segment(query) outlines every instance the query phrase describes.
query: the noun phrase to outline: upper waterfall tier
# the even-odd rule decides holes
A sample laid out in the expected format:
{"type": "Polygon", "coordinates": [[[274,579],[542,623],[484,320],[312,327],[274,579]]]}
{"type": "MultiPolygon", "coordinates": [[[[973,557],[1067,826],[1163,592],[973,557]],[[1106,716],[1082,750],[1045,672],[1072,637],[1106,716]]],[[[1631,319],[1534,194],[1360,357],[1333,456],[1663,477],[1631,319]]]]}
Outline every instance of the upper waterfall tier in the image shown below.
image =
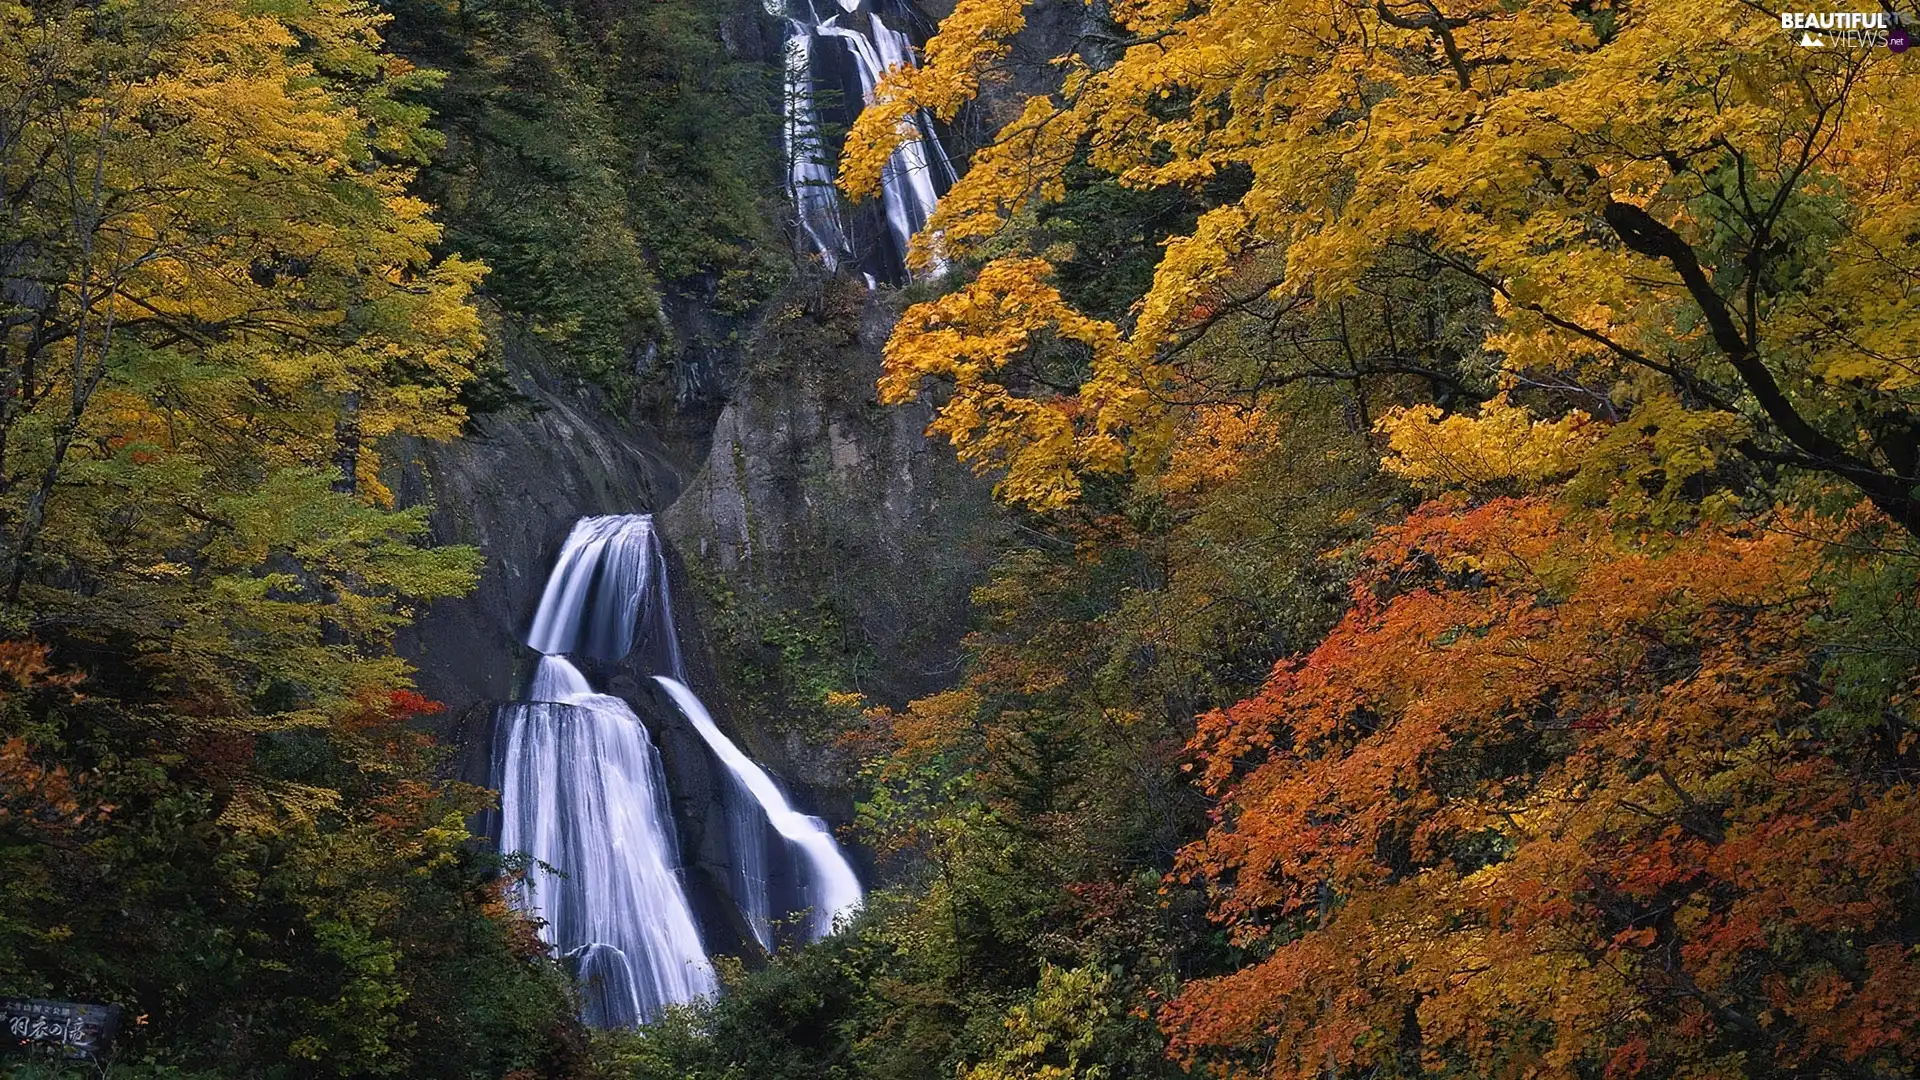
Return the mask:
{"type": "Polygon", "coordinates": [[[643,599],[649,589],[663,587],[666,566],[649,515],[608,515],[580,518],[571,529],[544,590],[528,636],[528,644],[543,654],[584,656],[600,660],[618,660],[633,651],[639,637],[650,635],[671,653],[670,670],[679,670],[678,642],[669,629],[651,623],[645,616],[658,613],[659,605],[647,605],[643,599]]]}
{"type": "MultiPolygon", "coordinates": [[[[845,0],[823,13],[812,0],[768,0],[769,11],[787,18],[784,148],[788,158],[788,185],[804,239],[830,270],[856,265],[870,283],[903,283],[917,276],[908,269],[908,256],[913,235],[926,227],[941,195],[958,179],[931,115],[920,111],[902,121],[903,142],[883,168],[877,208],[845,213],[834,186],[835,160],[821,133],[823,119],[844,127],[872,100],[879,81],[888,69],[917,63],[913,41],[877,9],[863,12],[861,0],[845,0]]],[[[937,257],[919,276],[936,276],[945,268],[937,257]]],[[[905,9],[891,17],[905,25],[905,9]]]]}

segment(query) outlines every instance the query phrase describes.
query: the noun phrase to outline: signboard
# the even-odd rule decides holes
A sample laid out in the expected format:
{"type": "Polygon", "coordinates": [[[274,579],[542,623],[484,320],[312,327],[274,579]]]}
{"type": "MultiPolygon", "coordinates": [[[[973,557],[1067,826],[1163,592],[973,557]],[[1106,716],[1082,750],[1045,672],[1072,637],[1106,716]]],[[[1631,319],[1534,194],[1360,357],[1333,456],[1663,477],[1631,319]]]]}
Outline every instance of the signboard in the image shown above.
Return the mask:
{"type": "Polygon", "coordinates": [[[0,998],[0,1047],[19,1049],[45,1048],[67,1057],[94,1059],[105,1053],[120,1023],[121,1007],[18,998],[0,998]]]}

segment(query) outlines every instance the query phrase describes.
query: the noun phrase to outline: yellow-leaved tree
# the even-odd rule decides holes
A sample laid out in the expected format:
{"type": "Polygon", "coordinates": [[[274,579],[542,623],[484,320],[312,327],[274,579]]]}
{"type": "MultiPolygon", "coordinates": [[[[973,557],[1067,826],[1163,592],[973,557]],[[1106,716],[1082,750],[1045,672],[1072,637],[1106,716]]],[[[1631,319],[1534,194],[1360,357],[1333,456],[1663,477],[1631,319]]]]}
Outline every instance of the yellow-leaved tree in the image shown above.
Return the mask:
{"type": "Polygon", "coordinates": [[[404,99],[432,78],[380,49],[380,13],[353,0],[307,0],[263,6],[220,0],[144,0],[130,4],[36,5],[0,2],[0,590],[8,604],[4,633],[109,643],[141,658],[147,687],[176,709],[195,716],[330,715],[400,683],[404,668],[379,646],[413,599],[457,592],[471,583],[471,552],[418,548],[424,510],[395,511],[378,477],[377,441],[396,434],[451,438],[463,424],[459,395],[483,342],[469,296],[482,267],[432,253],[441,230],[406,186],[436,141],[423,108],[404,99]]]}
{"type": "MultiPolygon", "coordinates": [[[[1673,400],[1739,428],[1730,445],[1760,470],[1805,469],[1846,481],[1910,532],[1920,532],[1914,477],[1920,458],[1920,189],[1912,62],[1881,47],[1803,48],[1765,8],[1732,0],[1664,4],[1578,0],[1136,0],[1099,6],[1097,49],[1061,57],[1058,90],[1028,98],[972,163],[918,241],[969,269],[958,294],[910,309],[888,347],[885,398],[911,398],[928,375],[953,381],[937,427],[983,464],[1018,465],[1002,495],[1041,508],[1073,499],[1084,470],[1142,462],[1161,454],[1161,413],[1188,399],[1198,379],[1189,345],[1236,319],[1259,326],[1275,350],[1336,326],[1340,361],[1311,360],[1278,377],[1357,379],[1436,366],[1404,339],[1355,344],[1344,332],[1350,308],[1366,308],[1381,274],[1446,273],[1478,290],[1488,308],[1475,343],[1483,374],[1507,384],[1567,388],[1592,411],[1626,415],[1641,401],[1673,400]],[[1194,224],[1165,242],[1149,286],[1120,321],[1095,333],[1042,291],[1063,253],[1034,242],[1033,215],[1067,196],[1077,172],[1139,190],[1185,190],[1195,198],[1194,224]],[[1091,352],[1078,387],[1023,378],[1017,351],[1050,332],[1091,352]],[[1027,314],[1019,341],[979,327],[968,314],[1013,303],[1027,314]],[[956,378],[951,355],[971,358],[956,378]]],[[[914,107],[952,119],[995,77],[1024,21],[1022,0],[962,0],[929,43],[922,68],[893,70],[849,136],[840,179],[852,196],[866,195],[914,107]]],[[[1241,388],[1272,386],[1277,375],[1262,367],[1241,388]]]]}

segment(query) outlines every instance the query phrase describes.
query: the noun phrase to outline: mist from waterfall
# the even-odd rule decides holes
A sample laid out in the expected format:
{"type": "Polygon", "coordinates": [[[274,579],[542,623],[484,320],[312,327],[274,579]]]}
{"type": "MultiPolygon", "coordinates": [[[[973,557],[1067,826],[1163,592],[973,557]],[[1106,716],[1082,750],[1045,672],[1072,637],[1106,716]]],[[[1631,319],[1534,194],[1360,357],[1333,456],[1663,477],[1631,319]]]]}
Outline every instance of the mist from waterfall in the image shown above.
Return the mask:
{"type": "Polygon", "coordinates": [[[804,940],[815,940],[832,931],[835,918],[858,907],[862,897],[858,880],[823,822],[793,810],[776,782],[724,735],[687,685],[661,544],[648,514],[583,517],[571,529],[546,583],[528,642],[542,653],[525,701],[501,706],[496,715],[494,777],[501,794],[500,849],[531,858],[520,897],[527,910],[544,921],[543,937],[576,972],[586,1020],[602,1027],[632,1026],[658,1015],[664,1006],[715,992],[717,984],[686,889],[660,752],[628,701],[597,691],[566,653],[614,662],[636,652],[718,761],[727,826],[727,893],[761,948],[776,948],[776,921],[804,909],[804,940]],[[776,878],[792,880],[791,896],[776,889],[776,878]]]}
{"type": "MultiPolygon", "coordinates": [[[[913,236],[927,225],[942,192],[958,177],[930,115],[921,110],[901,121],[903,141],[883,167],[878,201],[882,235],[864,236],[858,221],[846,221],[834,185],[835,169],[821,133],[820,103],[836,91],[857,99],[838,102],[839,119],[846,123],[874,98],[875,88],[888,68],[915,65],[915,49],[907,33],[888,25],[879,10],[862,11],[862,0],[844,0],[823,16],[812,0],[765,0],[769,12],[787,20],[783,140],[789,164],[788,185],[804,239],[831,272],[843,265],[862,264],[870,287],[879,279],[897,283],[915,278],[905,263],[913,236]],[[822,76],[837,63],[854,77],[851,84],[822,76]]],[[[921,274],[937,277],[946,267],[937,254],[921,274]]]]}

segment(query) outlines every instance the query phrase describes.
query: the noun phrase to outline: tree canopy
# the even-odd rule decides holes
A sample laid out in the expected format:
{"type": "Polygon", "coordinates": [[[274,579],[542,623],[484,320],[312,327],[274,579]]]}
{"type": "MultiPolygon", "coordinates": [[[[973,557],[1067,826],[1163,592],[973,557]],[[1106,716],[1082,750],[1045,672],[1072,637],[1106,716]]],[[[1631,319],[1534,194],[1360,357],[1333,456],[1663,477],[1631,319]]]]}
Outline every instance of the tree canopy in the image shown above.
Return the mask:
{"type": "Polygon", "coordinates": [[[379,12],[340,0],[257,6],[213,0],[141,0],[118,5],[0,5],[0,659],[0,991],[129,1005],[117,1070],[157,1075],[340,1076],[504,1073],[518,1067],[564,1071],[578,1031],[565,981],[503,897],[493,863],[470,845],[464,820],[486,804],[481,791],[436,780],[440,752],[413,726],[440,707],[412,692],[390,639],[420,602],[471,588],[476,552],[426,544],[426,507],[395,508],[381,451],[396,437],[455,438],[484,335],[471,295],[485,267],[443,250],[441,229],[411,185],[440,142],[418,97],[437,81],[384,49],[379,12]]]}
{"type": "MultiPolygon", "coordinates": [[[[1103,9],[1112,32],[1059,59],[1059,91],[1033,97],[976,157],[920,241],[923,251],[987,260],[954,297],[910,310],[889,346],[889,397],[908,398],[922,375],[955,379],[941,422],[966,454],[1018,466],[1007,493],[1037,507],[1072,497],[1079,470],[1117,468],[1116,438],[1151,460],[1166,410],[1196,379],[1181,359],[1188,342],[1227,321],[1263,320],[1295,372],[1316,368],[1314,314],[1343,303],[1366,310],[1378,277],[1441,267],[1478,287],[1491,311],[1472,346],[1478,374],[1603,394],[1620,410],[1654,387],[1738,423],[1731,444],[1758,468],[1817,471],[1851,484],[1910,532],[1920,529],[1913,408],[1915,132],[1901,105],[1914,84],[1904,59],[1884,49],[1802,49],[1773,16],[1748,4],[1248,2],[1128,4],[1103,9]],[[1192,229],[1166,242],[1150,286],[1116,327],[1087,328],[1034,293],[1065,249],[1032,247],[1033,207],[1064,198],[1069,167],[1080,162],[1130,188],[1193,190],[1206,205],[1192,229]],[[1054,394],[1014,359],[1045,338],[1068,338],[1089,355],[1075,393],[1054,394]],[[977,311],[1017,303],[1028,318],[994,335],[972,326],[959,304],[977,311]]],[[[944,21],[921,68],[895,70],[850,137],[840,177],[855,196],[871,191],[904,109],[925,108],[950,119],[978,93],[1024,22],[1021,0],[969,0],[944,21]]],[[[1343,357],[1352,373],[1449,367],[1405,339],[1343,357]]]]}
{"type": "Polygon", "coordinates": [[[145,1011],[117,1068],[136,1076],[613,1076],[657,1080],[1089,1080],[1482,1077],[1894,1080],[1920,1055],[1920,843],[1915,833],[1920,673],[1920,140],[1912,60],[1872,40],[1802,45],[1777,14],[1746,2],[1605,0],[958,0],[912,65],[887,71],[836,162],[848,197],[870,197],[917,109],[980,139],[914,250],[939,277],[889,292],[769,254],[778,65],[744,59],[752,16],[686,0],[625,12],[539,3],[155,0],[0,4],[0,991],[130,1001],[145,1011]],[[917,700],[879,700],[864,644],[824,615],[763,620],[713,573],[691,576],[792,740],[853,763],[842,794],[876,884],[860,916],[813,946],[716,963],[725,991],[632,1032],[587,1033],[565,972],[506,898],[522,867],[467,834],[486,793],[450,782],[392,639],[421,603],[471,587],[478,553],[428,544],[424,507],[395,505],[394,439],[459,437],[507,338],[617,397],[667,339],[669,302],[694,298],[732,340],[849,357],[879,315],[897,310],[874,388],[993,481],[1005,514],[954,667],[916,674],[917,700]]]}

